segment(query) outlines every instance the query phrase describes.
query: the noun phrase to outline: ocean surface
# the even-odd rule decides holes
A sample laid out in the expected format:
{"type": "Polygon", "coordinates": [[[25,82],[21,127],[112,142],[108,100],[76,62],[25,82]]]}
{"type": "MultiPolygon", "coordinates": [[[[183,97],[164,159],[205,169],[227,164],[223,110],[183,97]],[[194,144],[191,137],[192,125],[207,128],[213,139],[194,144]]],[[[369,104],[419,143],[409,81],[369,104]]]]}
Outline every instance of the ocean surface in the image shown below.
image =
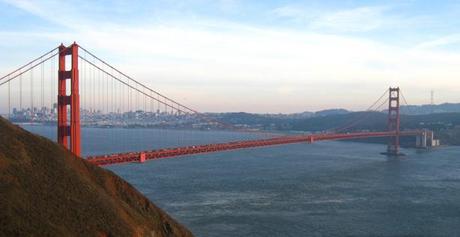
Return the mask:
{"type": "MultiPolygon", "coordinates": [[[[413,149],[402,149],[406,156],[400,159],[391,159],[379,154],[386,149],[384,145],[347,142],[320,142],[312,144],[297,144],[188,156],[180,158],[149,161],[143,164],[126,164],[106,166],[132,184],[156,204],[188,228],[198,237],[253,236],[450,236],[460,236],[460,147],[442,147],[427,151],[417,151],[413,149]]],[[[141,129],[115,129],[83,128],[84,141],[83,148],[86,155],[140,149],[151,149],[162,146],[174,146],[181,143],[198,143],[217,140],[228,141],[237,138],[242,134],[222,132],[188,132],[141,129]],[[117,141],[116,137],[122,137],[126,140],[117,141]]],[[[54,139],[56,133],[54,127],[23,125],[29,130],[54,139]]]]}

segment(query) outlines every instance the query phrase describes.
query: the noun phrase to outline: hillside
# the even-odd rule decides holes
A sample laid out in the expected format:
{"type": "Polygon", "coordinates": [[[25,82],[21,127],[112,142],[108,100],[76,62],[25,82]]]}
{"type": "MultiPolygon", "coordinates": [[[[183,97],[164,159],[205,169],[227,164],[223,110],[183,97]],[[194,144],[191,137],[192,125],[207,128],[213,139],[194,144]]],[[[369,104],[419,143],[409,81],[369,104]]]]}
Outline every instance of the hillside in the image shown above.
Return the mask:
{"type": "Polygon", "coordinates": [[[111,172],[91,164],[74,156],[63,148],[48,140],[25,131],[0,117],[0,236],[153,236],[157,237],[176,236],[192,236],[192,234],[157,207],[129,184],[111,172]]]}
{"type": "MultiPolygon", "coordinates": [[[[339,128],[351,122],[363,117],[367,119],[362,120],[349,129],[343,131],[356,131],[365,130],[382,131],[386,129],[387,113],[369,112],[357,112],[347,114],[326,116],[321,118],[311,118],[297,121],[292,124],[291,129],[298,131],[320,131],[332,128],[339,128]]],[[[434,131],[437,138],[441,139],[442,144],[447,145],[460,145],[460,113],[436,113],[434,114],[410,115],[401,115],[401,127],[404,129],[429,129],[434,131]]]]}
{"type": "Polygon", "coordinates": [[[340,114],[336,114],[327,116],[319,117],[315,117],[307,119],[295,121],[292,125],[291,129],[297,131],[310,131],[312,132],[328,130],[336,128],[341,128],[347,125],[351,124],[355,121],[357,121],[351,129],[356,130],[386,130],[386,123],[387,115],[383,113],[375,112],[353,112],[355,113],[340,114]]]}
{"type": "MultiPolygon", "coordinates": [[[[245,124],[250,127],[268,130],[289,131],[299,131],[316,132],[337,129],[347,127],[341,132],[361,131],[365,130],[376,131],[383,131],[387,129],[387,112],[350,112],[338,109],[326,111],[322,116],[318,115],[300,118],[286,115],[265,115],[242,113],[223,113],[215,119],[233,124],[245,124]],[[350,127],[345,125],[354,124],[350,127]],[[353,123],[355,121],[359,122],[353,123]]],[[[429,129],[435,131],[435,136],[441,140],[442,144],[447,145],[460,145],[460,113],[450,112],[446,113],[416,114],[415,115],[401,114],[401,125],[402,129],[429,129]]],[[[440,108],[444,105],[437,105],[440,108]]]]}
{"type": "Polygon", "coordinates": [[[401,106],[401,112],[402,114],[413,115],[423,115],[437,113],[459,113],[460,111],[460,104],[458,103],[445,103],[441,104],[436,104],[430,105],[432,104],[418,105],[411,105],[401,106]]]}

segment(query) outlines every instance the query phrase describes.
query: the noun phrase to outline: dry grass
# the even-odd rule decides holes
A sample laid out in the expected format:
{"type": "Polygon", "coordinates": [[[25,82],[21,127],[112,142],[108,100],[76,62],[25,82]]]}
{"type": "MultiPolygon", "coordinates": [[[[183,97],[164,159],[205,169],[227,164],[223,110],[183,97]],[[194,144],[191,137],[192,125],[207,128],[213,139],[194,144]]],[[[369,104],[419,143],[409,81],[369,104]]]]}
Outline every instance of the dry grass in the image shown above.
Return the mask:
{"type": "Polygon", "coordinates": [[[32,134],[8,122],[0,116],[0,236],[153,236],[157,237],[170,236],[193,236],[190,232],[179,224],[158,208],[129,184],[111,172],[95,166],[73,155],[58,145],[44,138],[32,134]]]}

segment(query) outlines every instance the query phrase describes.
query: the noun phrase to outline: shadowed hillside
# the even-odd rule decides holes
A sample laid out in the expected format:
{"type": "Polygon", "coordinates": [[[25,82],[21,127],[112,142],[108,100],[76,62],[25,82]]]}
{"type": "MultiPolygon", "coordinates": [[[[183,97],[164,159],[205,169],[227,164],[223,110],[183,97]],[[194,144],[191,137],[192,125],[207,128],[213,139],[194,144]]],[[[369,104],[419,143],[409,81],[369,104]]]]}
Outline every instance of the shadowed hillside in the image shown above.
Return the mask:
{"type": "Polygon", "coordinates": [[[158,208],[129,184],[111,172],[95,166],[73,155],[58,145],[44,138],[32,134],[8,122],[0,116],[0,236],[153,236],[157,237],[170,236],[193,236],[190,232],[179,224],[158,208]]]}

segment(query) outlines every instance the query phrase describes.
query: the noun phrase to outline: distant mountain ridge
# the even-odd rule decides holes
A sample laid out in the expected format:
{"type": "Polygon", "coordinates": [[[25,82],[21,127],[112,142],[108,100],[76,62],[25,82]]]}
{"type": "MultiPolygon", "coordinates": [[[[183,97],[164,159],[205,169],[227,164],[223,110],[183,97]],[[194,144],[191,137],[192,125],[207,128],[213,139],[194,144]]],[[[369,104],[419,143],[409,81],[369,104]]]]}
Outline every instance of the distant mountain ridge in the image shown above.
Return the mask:
{"type": "Polygon", "coordinates": [[[325,116],[342,114],[346,114],[352,112],[345,109],[330,109],[322,110],[315,112],[306,111],[298,113],[294,113],[286,114],[282,113],[272,114],[268,113],[264,114],[251,113],[243,112],[234,112],[212,113],[207,113],[208,115],[218,117],[230,117],[235,118],[239,117],[240,119],[244,117],[248,118],[252,117],[263,118],[261,117],[267,118],[271,118],[294,119],[301,119],[315,117],[320,117],[325,116]]]}
{"type": "Polygon", "coordinates": [[[351,112],[345,109],[326,109],[328,110],[323,110],[315,112],[314,115],[314,116],[318,117],[325,116],[334,115],[347,114],[351,112]]]}
{"type": "Polygon", "coordinates": [[[460,112],[460,103],[442,103],[444,104],[430,105],[431,104],[423,105],[415,105],[401,106],[401,112],[402,114],[413,115],[434,114],[432,113],[456,113],[460,112]]]}
{"type": "MultiPolygon", "coordinates": [[[[385,111],[381,112],[353,112],[341,109],[333,109],[331,110],[319,111],[315,113],[306,113],[301,116],[298,114],[262,114],[237,113],[227,113],[213,114],[217,120],[240,126],[250,127],[256,129],[268,130],[272,131],[319,132],[337,130],[341,132],[358,131],[385,131],[387,128],[387,114],[385,111]],[[358,123],[353,121],[359,120],[358,123]],[[346,126],[351,124],[354,126],[346,126]]],[[[429,129],[435,131],[436,136],[441,139],[442,144],[456,145],[460,145],[460,104],[442,104],[431,106],[424,105],[420,106],[405,106],[401,107],[401,127],[404,129],[429,129]]]]}
{"type": "MultiPolygon", "coordinates": [[[[238,120],[243,120],[248,119],[252,120],[256,119],[259,120],[263,120],[268,118],[277,119],[302,119],[316,117],[321,117],[335,115],[340,115],[352,113],[366,112],[364,111],[350,111],[345,109],[339,108],[332,109],[327,109],[314,112],[307,111],[298,113],[294,113],[286,114],[282,113],[272,114],[267,113],[265,114],[261,114],[242,112],[234,112],[212,113],[207,114],[218,118],[232,118],[238,120]]],[[[460,113],[460,103],[442,103],[444,104],[431,105],[427,104],[423,105],[402,105],[400,110],[401,114],[410,115],[422,115],[438,113],[460,113]]]]}

